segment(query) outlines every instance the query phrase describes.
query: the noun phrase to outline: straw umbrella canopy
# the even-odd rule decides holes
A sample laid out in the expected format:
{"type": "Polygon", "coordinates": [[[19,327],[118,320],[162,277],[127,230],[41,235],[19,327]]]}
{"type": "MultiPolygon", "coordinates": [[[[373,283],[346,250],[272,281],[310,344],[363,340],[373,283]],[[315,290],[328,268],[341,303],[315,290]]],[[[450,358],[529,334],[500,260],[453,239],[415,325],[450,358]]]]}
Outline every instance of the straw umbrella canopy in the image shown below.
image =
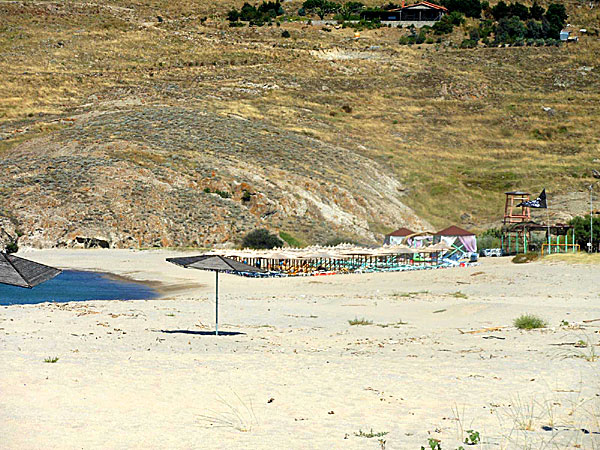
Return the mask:
{"type": "Polygon", "coordinates": [[[61,270],[22,258],[13,255],[0,252],[0,283],[25,288],[32,288],[37,285],[49,280],[53,278],[62,272],[61,270]]]}
{"type": "Polygon", "coordinates": [[[187,257],[166,258],[167,261],[186,268],[192,268],[202,270],[214,271],[216,278],[215,313],[215,335],[218,335],[218,278],[219,272],[229,272],[237,273],[241,272],[260,273],[266,272],[263,270],[220,255],[214,255],[203,255],[187,257]]]}

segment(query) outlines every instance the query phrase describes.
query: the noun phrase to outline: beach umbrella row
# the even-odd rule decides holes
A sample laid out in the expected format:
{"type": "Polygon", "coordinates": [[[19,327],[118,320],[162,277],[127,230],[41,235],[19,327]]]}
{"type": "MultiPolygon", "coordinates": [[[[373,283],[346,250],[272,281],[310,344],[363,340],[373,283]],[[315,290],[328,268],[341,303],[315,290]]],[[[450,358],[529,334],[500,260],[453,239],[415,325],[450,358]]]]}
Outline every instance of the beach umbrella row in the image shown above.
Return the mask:
{"type": "Polygon", "coordinates": [[[249,249],[235,250],[214,250],[206,254],[218,255],[222,255],[226,257],[247,258],[256,258],[282,260],[289,259],[308,259],[345,258],[355,256],[375,257],[401,254],[432,253],[447,249],[439,243],[431,246],[419,248],[412,248],[405,245],[387,245],[377,248],[358,247],[348,244],[331,247],[327,247],[315,246],[303,248],[281,248],[270,250],[253,250],[249,249]]]}

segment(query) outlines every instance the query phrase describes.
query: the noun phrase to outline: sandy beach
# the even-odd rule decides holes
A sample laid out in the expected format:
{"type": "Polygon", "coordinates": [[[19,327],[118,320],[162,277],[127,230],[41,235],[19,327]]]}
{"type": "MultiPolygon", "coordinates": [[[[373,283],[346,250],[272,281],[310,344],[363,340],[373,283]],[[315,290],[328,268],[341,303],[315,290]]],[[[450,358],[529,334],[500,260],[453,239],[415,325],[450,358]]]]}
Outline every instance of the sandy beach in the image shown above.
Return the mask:
{"type": "Polygon", "coordinates": [[[108,272],[154,285],[163,297],[146,301],[106,301],[0,306],[0,447],[8,449],[189,449],[193,448],[396,449],[429,449],[428,439],[440,439],[441,449],[472,448],[492,449],[551,448],[600,448],[600,319],[600,291],[600,265],[547,261],[516,265],[507,258],[483,258],[479,266],[411,272],[272,279],[249,279],[226,274],[220,277],[220,305],[221,329],[239,334],[218,337],[202,334],[214,329],[214,274],[166,264],[165,258],[185,254],[173,251],[82,250],[25,250],[19,255],[57,267],[108,272]],[[516,330],[512,320],[524,313],[537,314],[548,322],[548,328],[529,331],[516,330]],[[478,432],[482,441],[472,447],[464,443],[470,429],[478,432]],[[350,325],[349,320],[363,318],[372,324],[350,325]],[[58,356],[56,364],[43,361],[58,356]]]}

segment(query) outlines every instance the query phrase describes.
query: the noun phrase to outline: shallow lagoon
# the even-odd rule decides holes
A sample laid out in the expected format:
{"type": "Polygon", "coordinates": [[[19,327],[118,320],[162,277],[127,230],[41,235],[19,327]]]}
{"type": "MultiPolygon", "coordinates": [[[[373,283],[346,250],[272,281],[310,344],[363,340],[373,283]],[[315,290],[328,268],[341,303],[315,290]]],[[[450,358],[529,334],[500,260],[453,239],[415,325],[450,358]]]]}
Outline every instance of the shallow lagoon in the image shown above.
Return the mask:
{"type": "Polygon", "coordinates": [[[158,297],[158,292],[148,286],[141,283],[112,279],[105,273],[66,270],[55,278],[30,289],[14,287],[0,284],[0,305],[25,304],[33,304],[45,302],[62,302],[96,300],[127,300],[150,299],[158,297]]]}

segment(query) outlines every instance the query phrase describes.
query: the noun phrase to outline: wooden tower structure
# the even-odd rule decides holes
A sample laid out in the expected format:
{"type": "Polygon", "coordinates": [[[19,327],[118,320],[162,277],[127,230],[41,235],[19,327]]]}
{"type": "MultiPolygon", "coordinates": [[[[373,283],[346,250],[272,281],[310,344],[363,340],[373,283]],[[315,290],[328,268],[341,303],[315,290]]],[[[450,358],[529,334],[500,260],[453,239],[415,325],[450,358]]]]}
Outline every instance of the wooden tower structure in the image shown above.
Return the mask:
{"type": "Polygon", "coordinates": [[[528,248],[528,239],[530,242],[530,234],[526,227],[514,226],[517,224],[527,223],[531,222],[530,207],[516,206],[522,202],[530,200],[530,194],[526,192],[515,191],[505,192],[506,197],[502,231],[502,249],[504,254],[526,253],[528,248]]]}

